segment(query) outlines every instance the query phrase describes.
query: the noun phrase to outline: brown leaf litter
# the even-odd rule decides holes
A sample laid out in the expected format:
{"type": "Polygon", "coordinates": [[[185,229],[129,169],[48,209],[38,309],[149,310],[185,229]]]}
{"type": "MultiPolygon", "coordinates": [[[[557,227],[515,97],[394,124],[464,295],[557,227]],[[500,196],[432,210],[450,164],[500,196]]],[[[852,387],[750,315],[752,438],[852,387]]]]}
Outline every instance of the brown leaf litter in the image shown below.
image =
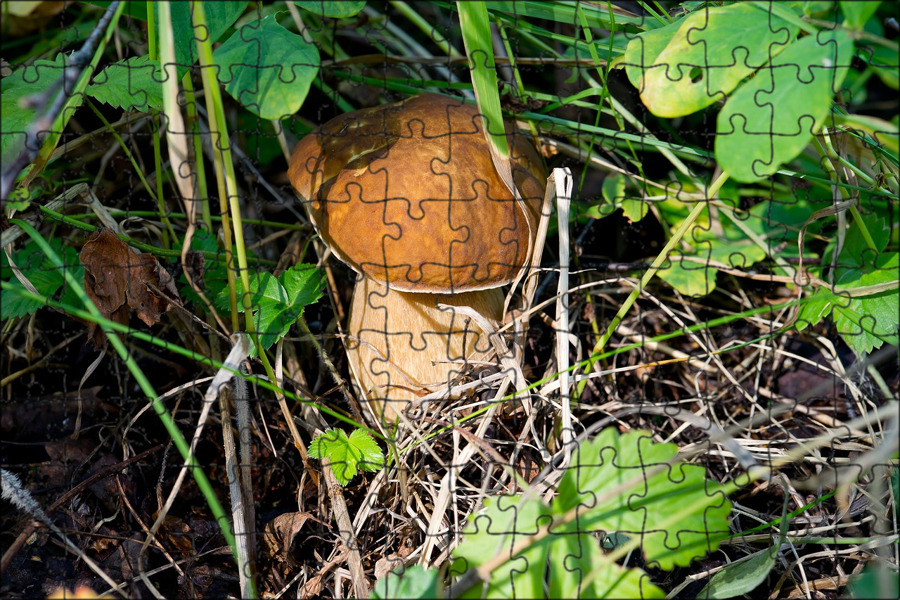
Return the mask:
{"type": "MultiPolygon", "coordinates": [[[[149,327],[158,323],[162,314],[170,308],[170,303],[159,291],[178,297],[173,278],[159,263],[153,255],[140,252],[128,246],[109,229],[100,229],[91,235],[82,248],[79,258],[85,269],[84,282],[86,292],[104,317],[120,324],[127,325],[132,311],[149,327]]],[[[97,323],[88,323],[88,333],[95,347],[100,347],[105,339],[105,334],[97,323]]]]}

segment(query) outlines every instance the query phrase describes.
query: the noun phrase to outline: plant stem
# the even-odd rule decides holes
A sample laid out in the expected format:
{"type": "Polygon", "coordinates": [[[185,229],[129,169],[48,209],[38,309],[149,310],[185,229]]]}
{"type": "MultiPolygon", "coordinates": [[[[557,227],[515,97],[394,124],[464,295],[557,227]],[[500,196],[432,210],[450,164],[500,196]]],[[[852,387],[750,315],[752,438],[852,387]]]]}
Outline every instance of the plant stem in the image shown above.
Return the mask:
{"type": "MultiPolygon", "coordinates": [[[[201,34],[196,37],[202,79],[206,97],[207,112],[211,118],[210,125],[210,140],[214,153],[214,165],[216,174],[226,258],[231,266],[236,246],[239,274],[243,291],[240,301],[246,313],[248,329],[258,347],[258,337],[252,333],[252,310],[250,310],[250,295],[249,274],[244,243],[240,209],[238,202],[236,181],[220,88],[216,77],[217,69],[212,54],[211,42],[206,35],[201,34]],[[234,219],[233,238],[230,218],[234,219]]],[[[239,330],[238,302],[234,270],[227,268],[232,331],[239,330]]],[[[193,4],[192,18],[195,30],[209,31],[202,1],[193,4]]]]}
{"type": "Polygon", "coordinates": [[[195,94],[190,72],[184,75],[182,82],[185,93],[185,105],[188,123],[191,133],[193,142],[195,170],[197,177],[197,199],[201,204],[202,219],[209,232],[213,232],[212,219],[205,168],[205,164],[203,159],[202,142],[200,135],[200,128],[195,94]]]}
{"type": "MultiPolygon", "coordinates": [[[[212,139],[214,128],[218,133],[218,139],[213,142],[213,147],[221,152],[215,155],[216,172],[219,180],[220,202],[224,215],[228,212],[234,223],[233,231],[235,255],[237,259],[242,291],[240,301],[245,317],[246,330],[256,345],[258,356],[271,383],[277,381],[273,369],[262,345],[254,320],[254,313],[251,303],[252,298],[248,263],[244,238],[242,218],[230,141],[221,93],[215,74],[217,70],[213,59],[211,42],[207,37],[197,38],[197,44],[206,96],[208,113],[212,118],[210,125],[210,134],[212,139]]],[[[228,268],[229,278],[229,295],[232,300],[232,319],[233,331],[238,329],[236,290],[234,286],[232,270],[228,268]]],[[[195,28],[208,29],[202,1],[194,5],[193,19],[195,28]]],[[[226,234],[226,252],[231,238],[226,234]]],[[[227,223],[223,217],[223,227],[227,223]]]]}

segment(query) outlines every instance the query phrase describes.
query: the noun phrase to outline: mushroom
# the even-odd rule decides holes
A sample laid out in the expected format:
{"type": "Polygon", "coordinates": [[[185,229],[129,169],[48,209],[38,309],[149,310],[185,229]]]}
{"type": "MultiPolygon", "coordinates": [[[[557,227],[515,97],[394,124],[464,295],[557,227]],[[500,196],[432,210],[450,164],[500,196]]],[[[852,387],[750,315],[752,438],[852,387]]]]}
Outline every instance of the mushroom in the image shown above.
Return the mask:
{"type": "Polygon", "coordinates": [[[301,139],[292,153],[288,175],[323,240],[336,256],[363,276],[355,289],[351,305],[346,346],[350,365],[376,418],[391,424],[410,401],[450,384],[464,369],[466,362],[490,360],[492,352],[487,334],[453,307],[470,307],[494,326],[501,322],[504,296],[500,288],[511,281],[529,261],[546,180],[544,162],[528,136],[515,133],[507,123],[513,177],[521,197],[518,201],[496,173],[477,109],[457,98],[423,93],[397,103],[350,112],[328,122],[301,139]]]}

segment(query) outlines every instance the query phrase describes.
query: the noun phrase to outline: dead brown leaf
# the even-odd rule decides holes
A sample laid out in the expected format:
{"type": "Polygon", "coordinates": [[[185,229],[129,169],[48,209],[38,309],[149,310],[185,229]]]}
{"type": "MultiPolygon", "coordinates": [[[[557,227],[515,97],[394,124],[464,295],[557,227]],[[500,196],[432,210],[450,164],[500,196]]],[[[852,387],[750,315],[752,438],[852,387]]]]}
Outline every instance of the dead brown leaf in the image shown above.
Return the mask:
{"type": "MultiPolygon", "coordinates": [[[[159,264],[153,255],[136,251],[125,244],[109,229],[100,229],[85,242],[80,255],[80,260],[85,269],[84,283],[86,292],[104,317],[127,326],[132,310],[148,327],[158,323],[161,314],[170,308],[169,302],[154,290],[161,290],[178,298],[173,278],[159,264]]],[[[96,323],[88,323],[88,329],[95,346],[99,348],[106,336],[96,323]]]]}
{"type": "Polygon", "coordinates": [[[301,530],[308,519],[313,517],[309,512],[292,512],[279,515],[265,525],[263,539],[263,551],[266,558],[280,562],[285,562],[291,566],[296,566],[292,550],[302,541],[299,537],[301,530]]]}
{"type": "Polygon", "coordinates": [[[376,579],[381,579],[388,575],[389,573],[399,565],[403,564],[403,558],[397,553],[392,553],[377,560],[374,569],[374,574],[376,579]]]}

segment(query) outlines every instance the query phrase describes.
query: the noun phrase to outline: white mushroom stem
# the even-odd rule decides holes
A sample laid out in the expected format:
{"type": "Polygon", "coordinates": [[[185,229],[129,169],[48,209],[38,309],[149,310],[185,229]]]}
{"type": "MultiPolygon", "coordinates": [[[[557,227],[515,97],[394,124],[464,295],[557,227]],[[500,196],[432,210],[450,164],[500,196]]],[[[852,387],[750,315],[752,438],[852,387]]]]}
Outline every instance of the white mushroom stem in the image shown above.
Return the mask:
{"type": "Polygon", "coordinates": [[[453,307],[467,307],[481,315],[495,328],[501,322],[504,296],[500,288],[454,294],[400,293],[365,278],[355,287],[349,318],[347,348],[349,363],[375,417],[390,425],[411,402],[425,395],[451,385],[465,369],[467,361],[488,361],[494,354],[490,340],[477,324],[453,307]]]}

